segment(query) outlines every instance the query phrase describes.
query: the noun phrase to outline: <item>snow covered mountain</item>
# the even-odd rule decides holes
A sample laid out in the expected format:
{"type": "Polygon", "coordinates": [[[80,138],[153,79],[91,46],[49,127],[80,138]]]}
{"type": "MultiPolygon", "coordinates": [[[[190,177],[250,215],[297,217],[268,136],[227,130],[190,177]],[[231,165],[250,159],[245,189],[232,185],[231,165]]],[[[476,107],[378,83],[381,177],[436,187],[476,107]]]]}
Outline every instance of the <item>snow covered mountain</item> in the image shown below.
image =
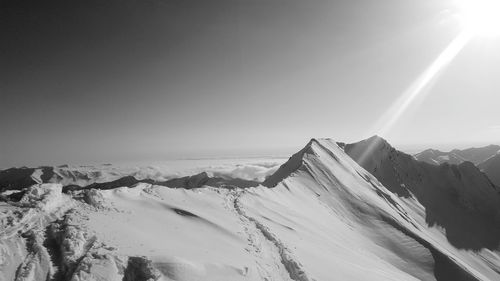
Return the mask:
{"type": "MultiPolygon", "coordinates": [[[[172,168],[167,161],[166,166],[152,165],[142,166],[132,165],[118,166],[109,164],[86,166],[71,166],[67,165],[53,166],[45,166],[34,168],[23,167],[0,170],[0,193],[7,190],[14,191],[21,191],[35,184],[48,183],[57,183],[63,185],[63,191],[95,188],[96,189],[110,189],[123,186],[129,186],[141,182],[179,188],[195,188],[205,185],[217,187],[223,185],[235,185],[241,187],[257,186],[266,177],[275,171],[284,160],[267,159],[239,159],[245,163],[234,163],[230,160],[224,161],[218,165],[205,163],[201,164],[197,161],[188,161],[182,164],[183,168],[172,168]]],[[[174,165],[178,165],[177,161],[174,165]]]]}
{"type": "Polygon", "coordinates": [[[22,190],[35,184],[48,183],[59,183],[62,185],[86,185],[99,182],[115,180],[120,178],[125,175],[115,170],[109,169],[110,165],[98,166],[88,166],[74,167],[65,165],[55,167],[49,166],[44,166],[36,168],[21,167],[19,168],[12,168],[0,171],[0,191],[9,190],[22,190]]]}
{"type": "Polygon", "coordinates": [[[461,150],[455,149],[451,151],[447,152],[443,152],[438,150],[433,149],[429,149],[414,155],[417,160],[426,162],[432,164],[439,165],[443,163],[455,164],[459,164],[463,162],[468,161],[473,163],[477,165],[483,162],[499,153],[500,153],[500,146],[496,145],[491,145],[483,147],[477,148],[472,148],[461,150]]]}
{"type": "Polygon", "coordinates": [[[461,155],[457,154],[452,151],[448,152],[443,152],[438,150],[432,149],[428,149],[426,150],[421,152],[414,155],[414,156],[417,160],[425,162],[430,164],[439,165],[444,163],[455,164],[459,164],[468,160],[464,158],[461,155]]]}
{"type": "MultiPolygon", "coordinates": [[[[420,174],[428,182],[433,182],[434,177],[446,175],[445,183],[461,183],[457,192],[435,190],[436,195],[453,197],[433,209],[413,187],[400,186],[399,193],[391,186],[384,187],[384,176],[377,180],[370,172],[385,171],[387,166],[378,163],[396,158],[389,146],[378,146],[369,162],[377,164],[365,170],[346,154],[354,155],[361,145],[340,145],[329,139],[313,139],[260,185],[246,188],[236,187],[237,183],[212,187],[203,184],[204,175],[175,181],[182,186],[174,188],[159,185],[146,179],[122,187],[95,185],[91,188],[69,190],[64,194],[60,183],[36,184],[24,190],[21,200],[0,203],[0,280],[262,280],[326,280],[498,280],[500,276],[500,258],[494,245],[467,248],[458,246],[450,239],[448,229],[441,223],[431,223],[430,210],[452,208],[447,211],[460,217],[461,206],[495,217],[497,198],[484,186],[477,187],[479,191],[467,191],[469,182],[484,184],[476,168],[448,166],[441,174],[420,174]],[[192,182],[201,183],[201,188],[184,188],[192,182]],[[486,200],[480,207],[475,200],[486,200]]],[[[423,163],[429,170],[419,168],[418,173],[426,173],[438,167],[423,163]]],[[[422,189],[442,188],[438,185],[429,187],[421,185],[422,189]]]]}
{"type": "Polygon", "coordinates": [[[499,246],[500,239],[500,189],[493,184],[486,175],[470,162],[464,162],[458,165],[443,164],[438,166],[418,161],[411,156],[396,150],[380,137],[373,137],[367,140],[344,146],[346,153],[372,174],[386,187],[400,197],[416,200],[425,207],[427,223],[431,226],[436,225],[445,228],[448,240],[456,247],[475,250],[484,248],[495,249],[499,246]]]}
{"type": "Polygon", "coordinates": [[[500,187],[500,146],[496,145],[491,145],[479,148],[471,148],[463,150],[458,150],[456,149],[449,152],[442,152],[437,150],[429,149],[415,155],[414,154],[415,159],[435,165],[439,165],[444,163],[453,164],[459,164],[468,161],[474,163],[481,171],[485,173],[488,177],[495,185],[500,187]]]}

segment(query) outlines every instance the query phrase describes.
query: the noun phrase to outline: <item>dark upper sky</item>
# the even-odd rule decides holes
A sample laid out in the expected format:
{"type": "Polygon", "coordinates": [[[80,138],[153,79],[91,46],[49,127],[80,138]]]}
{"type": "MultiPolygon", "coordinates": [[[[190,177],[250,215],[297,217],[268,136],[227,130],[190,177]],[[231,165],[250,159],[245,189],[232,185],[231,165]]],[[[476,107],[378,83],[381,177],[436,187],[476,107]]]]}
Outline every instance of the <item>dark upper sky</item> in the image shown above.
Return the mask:
{"type": "MultiPolygon", "coordinates": [[[[0,8],[0,99],[0,166],[104,162],[198,156],[280,152],[301,146],[311,137],[332,137],[339,140],[350,141],[367,137],[375,122],[460,31],[455,18],[453,1],[417,0],[344,0],[340,1],[260,0],[194,1],[116,0],[2,1],[0,8]]],[[[499,54],[490,51],[499,45],[496,39],[487,43],[477,40],[470,42],[436,85],[431,96],[399,120],[387,137],[397,144],[458,143],[457,139],[464,135],[463,142],[491,142],[500,140],[500,121],[491,100],[493,91],[498,96],[499,85],[490,73],[499,74],[499,54]],[[469,79],[471,72],[482,77],[481,82],[469,79]]]]}

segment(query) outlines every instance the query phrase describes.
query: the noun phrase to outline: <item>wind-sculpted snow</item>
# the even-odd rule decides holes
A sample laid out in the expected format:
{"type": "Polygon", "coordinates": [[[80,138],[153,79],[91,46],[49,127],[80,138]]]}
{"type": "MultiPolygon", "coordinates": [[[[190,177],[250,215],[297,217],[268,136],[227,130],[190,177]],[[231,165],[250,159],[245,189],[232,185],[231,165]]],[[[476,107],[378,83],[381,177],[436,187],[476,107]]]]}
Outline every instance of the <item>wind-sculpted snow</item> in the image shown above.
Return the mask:
{"type": "MultiPolygon", "coordinates": [[[[50,281],[123,280],[127,272],[133,271],[136,276],[148,276],[148,269],[135,266],[130,269],[131,264],[136,264],[126,256],[120,256],[114,250],[103,243],[85,227],[84,220],[88,219],[85,214],[89,209],[98,210],[92,206],[74,199],[61,193],[61,186],[57,184],[38,184],[29,188],[22,200],[14,205],[3,203],[0,207],[1,212],[0,221],[0,280],[31,281],[45,280],[50,281]]],[[[145,262],[149,261],[144,257],[145,262]]]]}
{"type": "Polygon", "coordinates": [[[496,250],[476,252],[456,249],[447,239],[442,229],[427,224],[425,207],[409,191],[407,197],[400,197],[355,162],[332,140],[312,140],[306,147],[292,157],[261,185],[245,185],[254,181],[249,178],[234,182],[222,175],[197,174],[187,177],[162,181],[131,176],[64,189],[61,184],[37,185],[23,189],[23,197],[17,201],[0,202],[0,280],[16,280],[82,281],[87,280],[174,280],[261,281],[400,280],[499,280],[500,259],[496,250]]]}
{"type": "Polygon", "coordinates": [[[69,198],[63,197],[60,185],[44,184],[37,184],[30,187],[19,203],[12,205],[3,203],[0,208],[1,223],[0,230],[0,247],[2,247],[0,269],[0,275],[7,280],[42,280],[43,275],[43,280],[53,272],[53,268],[49,253],[43,244],[45,239],[44,230],[47,225],[53,220],[65,213],[72,205],[69,198]]]}

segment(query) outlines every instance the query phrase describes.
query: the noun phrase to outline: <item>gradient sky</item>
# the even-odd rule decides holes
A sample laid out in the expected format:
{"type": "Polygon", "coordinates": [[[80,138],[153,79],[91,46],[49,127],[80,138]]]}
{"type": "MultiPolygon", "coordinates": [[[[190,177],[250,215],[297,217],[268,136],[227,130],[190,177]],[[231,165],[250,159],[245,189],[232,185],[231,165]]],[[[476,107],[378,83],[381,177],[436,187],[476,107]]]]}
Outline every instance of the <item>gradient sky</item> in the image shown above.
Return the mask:
{"type": "MultiPolygon", "coordinates": [[[[245,154],[276,154],[292,152],[302,146],[312,137],[330,137],[340,141],[356,141],[370,136],[377,121],[461,31],[454,0],[343,0],[339,1],[301,0],[55,0],[34,1],[8,0],[0,2],[0,135],[0,167],[10,166],[72,163],[76,164],[185,157],[223,156],[245,154]]],[[[425,98],[417,99],[383,137],[398,147],[458,147],[475,144],[500,143],[500,38],[473,38],[434,83],[425,98]]]]}

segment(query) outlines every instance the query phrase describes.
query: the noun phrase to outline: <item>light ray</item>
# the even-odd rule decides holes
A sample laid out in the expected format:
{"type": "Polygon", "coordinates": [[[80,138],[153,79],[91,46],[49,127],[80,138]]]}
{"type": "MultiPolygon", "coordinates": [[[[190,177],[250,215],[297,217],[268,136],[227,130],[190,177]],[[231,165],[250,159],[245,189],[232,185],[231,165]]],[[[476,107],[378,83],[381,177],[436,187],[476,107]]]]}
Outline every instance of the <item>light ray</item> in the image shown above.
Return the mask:
{"type": "MultiPolygon", "coordinates": [[[[424,98],[429,92],[430,87],[432,84],[440,75],[465,46],[472,36],[470,32],[464,31],[456,36],[449,44],[439,55],[427,69],[413,82],[382,116],[376,123],[372,131],[379,135],[386,135],[400,118],[414,102],[418,98],[424,98]]],[[[375,141],[372,146],[367,147],[367,148],[359,158],[362,163],[376,145],[375,141]]]]}

